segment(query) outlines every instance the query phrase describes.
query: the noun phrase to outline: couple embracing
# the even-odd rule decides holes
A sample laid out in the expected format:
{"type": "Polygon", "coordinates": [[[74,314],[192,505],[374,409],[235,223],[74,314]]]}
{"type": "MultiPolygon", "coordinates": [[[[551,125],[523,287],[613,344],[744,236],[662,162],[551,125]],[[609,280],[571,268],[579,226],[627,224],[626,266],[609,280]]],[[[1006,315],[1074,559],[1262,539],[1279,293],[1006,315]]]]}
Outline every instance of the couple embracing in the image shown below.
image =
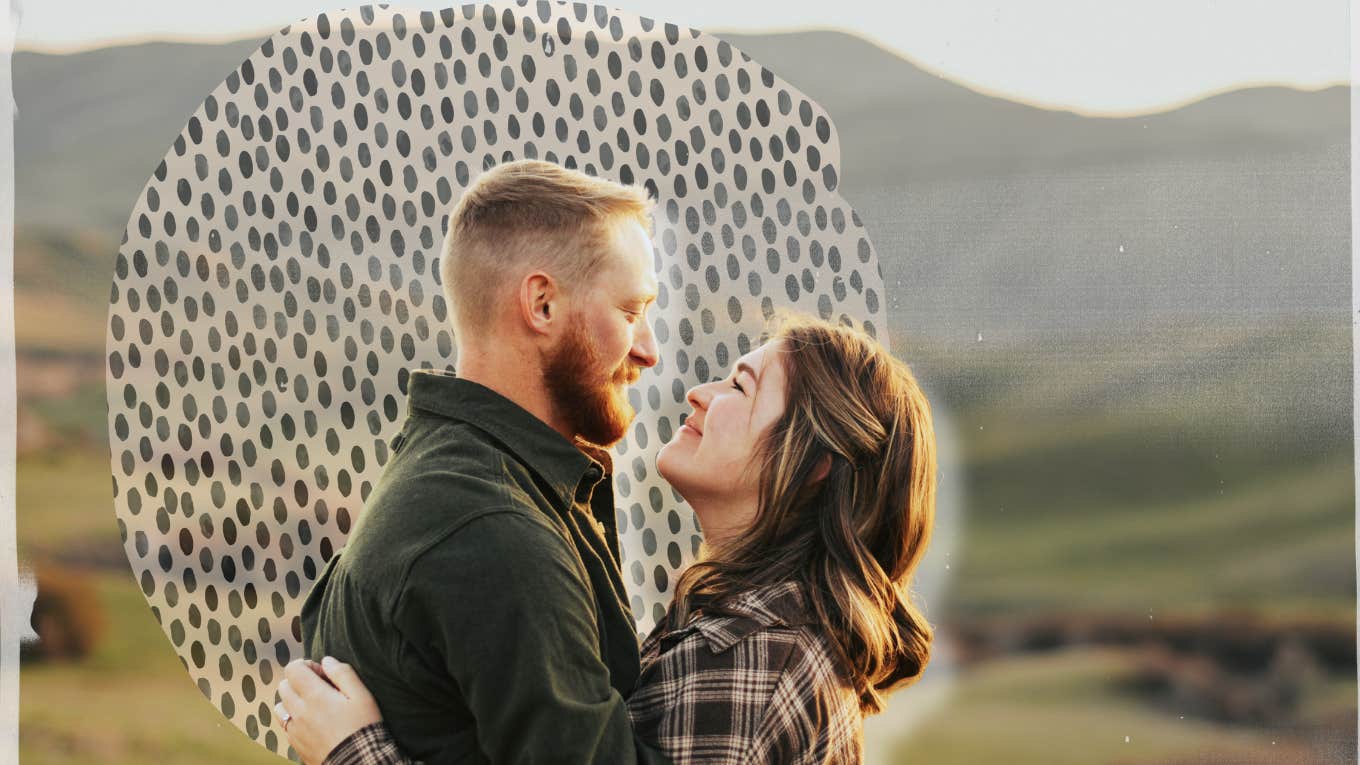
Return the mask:
{"type": "Polygon", "coordinates": [[[918,680],[929,659],[932,629],[907,594],[932,530],[936,488],[935,444],[929,405],[908,367],[859,330],[790,316],[721,378],[689,389],[687,419],[656,457],[657,470],[696,512],[705,539],[698,560],[679,577],[667,613],[640,646],[620,571],[609,447],[623,437],[633,417],[626,390],[659,356],[646,314],[658,291],[649,236],[652,203],[644,191],[543,162],[522,160],[492,168],[477,180],[451,212],[440,272],[459,343],[458,375],[420,370],[409,379],[407,417],[392,444],[393,454],[344,550],[331,559],[302,608],[305,651],[322,662],[296,660],[286,668],[278,709],[292,748],[310,765],[389,765],[475,763],[856,763],[862,759],[862,716],[880,711],[890,690],[918,680]]]}

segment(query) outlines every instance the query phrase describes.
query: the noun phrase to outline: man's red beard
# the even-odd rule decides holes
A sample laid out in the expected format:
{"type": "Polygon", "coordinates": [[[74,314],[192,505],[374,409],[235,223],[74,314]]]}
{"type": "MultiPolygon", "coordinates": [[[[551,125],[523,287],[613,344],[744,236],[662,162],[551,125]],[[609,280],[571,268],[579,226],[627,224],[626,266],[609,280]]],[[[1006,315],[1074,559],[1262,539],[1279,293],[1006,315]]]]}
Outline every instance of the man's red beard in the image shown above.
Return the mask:
{"type": "Polygon", "coordinates": [[[630,384],[638,379],[639,370],[627,360],[611,372],[605,370],[597,348],[586,333],[582,322],[577,321],[572,324],[563,340],[548,359],[544,369],[546,389],[555,411],[569,429],[584,440],[600,446],[611,446],[625,435],[635,413],[618,386],[630,384]]]}

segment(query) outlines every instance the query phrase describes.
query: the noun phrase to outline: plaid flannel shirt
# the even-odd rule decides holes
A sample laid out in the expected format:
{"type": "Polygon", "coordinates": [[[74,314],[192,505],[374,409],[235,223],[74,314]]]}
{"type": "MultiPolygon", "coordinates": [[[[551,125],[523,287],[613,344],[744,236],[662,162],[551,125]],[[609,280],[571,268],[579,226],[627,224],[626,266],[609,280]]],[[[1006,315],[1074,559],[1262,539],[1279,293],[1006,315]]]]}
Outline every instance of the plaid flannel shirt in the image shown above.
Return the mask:
{"type": "MultiPolygon", "coordinates": [[[[670,610],[642,645],[642,674],[627,705],[637,736],[655,745],[678,765],[695,763],[807,765],[843,765],[862,761],[862,717],[856,692],[840,672],[826,639],[820,634],[796,584],[787,583],[757,588],[733,598],[719,614],[693,613],[684,625],[675,626],[670,610]]],[[[414,765],[400,753],[384,725],[374,724],[351,735],[329,755],[323,765],[414,765]]]]}
{"type": "Polygon", "coordinates": [[[418,761],[411,760],[402,753],[384,722],[375,722],[356,731],[345,739],[330,752],[324,761],[324,765],[377,765],[381,764],[394,765],[419,765],[418,761]]]}

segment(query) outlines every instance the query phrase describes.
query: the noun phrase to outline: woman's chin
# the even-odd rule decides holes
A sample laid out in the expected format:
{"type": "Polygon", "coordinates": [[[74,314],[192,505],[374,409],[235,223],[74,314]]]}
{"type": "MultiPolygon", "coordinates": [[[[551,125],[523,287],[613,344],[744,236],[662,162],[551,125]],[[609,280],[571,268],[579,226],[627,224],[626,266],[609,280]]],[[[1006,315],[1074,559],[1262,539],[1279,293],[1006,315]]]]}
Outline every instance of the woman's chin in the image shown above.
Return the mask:
{"type": "Polygon", "coordinates": [[[672,482],[673,441],[665,444],[658,450],[655,460],[655,464],[658,474],[668,482],[672,482]]]}
{"type": "Polygon", "coordinates": [[[682,447],[678,447],[674,439],[661,447],[657,454],[655,462],[658,474],[665,480],[678,492],[682,492],[682,486],[686,483],[684,479],[686,456],[682,447]]]}

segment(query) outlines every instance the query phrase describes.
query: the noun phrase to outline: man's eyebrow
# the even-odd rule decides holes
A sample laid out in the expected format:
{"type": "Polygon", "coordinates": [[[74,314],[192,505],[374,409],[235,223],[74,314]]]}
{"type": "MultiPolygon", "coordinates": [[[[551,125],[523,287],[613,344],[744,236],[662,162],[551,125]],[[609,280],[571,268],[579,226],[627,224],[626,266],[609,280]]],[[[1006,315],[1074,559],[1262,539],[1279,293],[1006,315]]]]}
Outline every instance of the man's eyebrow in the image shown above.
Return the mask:
{"type": "Polygon", "coordinates": [[[648,303],[654,302],[658,296],[658,292],[654,290],[641,293],[633,298],[633,302],[648,303]]]}

